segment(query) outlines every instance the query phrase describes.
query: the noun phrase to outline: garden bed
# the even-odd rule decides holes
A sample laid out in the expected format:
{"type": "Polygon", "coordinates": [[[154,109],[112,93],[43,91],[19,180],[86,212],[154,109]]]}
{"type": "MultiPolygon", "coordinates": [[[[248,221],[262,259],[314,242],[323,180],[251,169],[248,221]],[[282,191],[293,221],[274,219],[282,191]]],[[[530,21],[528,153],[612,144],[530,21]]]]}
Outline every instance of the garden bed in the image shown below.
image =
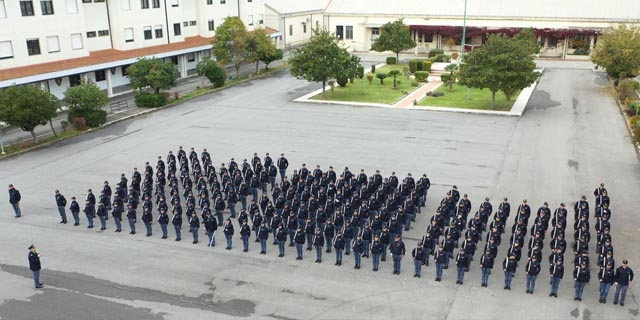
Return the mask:
{"type": "Polygon", "coordinates": [[[516,99],[520,93],[519,90],[509,102],[501,91],[496,94],[496,107],[492,106],[491,92],[487,89],[481,89],[471,88],[468,90],[466,86],[458,84],[454,84],[452,93],[449,90],[449,86],[443,83],[436,91],[444,93],[444,96],[436,97],[427,96],[419,102],[419,106],[431,106],[455,108],[484,110],[497,111],[510,111],[516,99]],[[468,94],[470,99],[466,98],[468,94]]]}

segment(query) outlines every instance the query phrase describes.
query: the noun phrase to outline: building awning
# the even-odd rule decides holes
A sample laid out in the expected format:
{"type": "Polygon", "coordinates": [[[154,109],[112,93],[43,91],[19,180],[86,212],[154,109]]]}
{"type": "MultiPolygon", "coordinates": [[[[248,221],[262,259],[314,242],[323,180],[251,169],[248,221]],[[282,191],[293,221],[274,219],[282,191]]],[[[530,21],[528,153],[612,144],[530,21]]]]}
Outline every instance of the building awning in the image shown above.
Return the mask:
{"type": "MultiPolygon", "coordinates": [[[[580,34],[583,35],[594,35],[599,34],[603,31],[594,29],[572,28],[549,28],[539,29],[533,28],[534,33],[538,36],[551,35],[561,37],[572,36],[580,34]]],[[[453,37],[461,37],[463,32],[463,26],[448,26],[426,25],[411,25],[410,28],[412,30],[438,34],[453,37]]],[[[513,36],[525,28],[498,28],[484,27],[468,26],[466,29],[466,36],[474,36],[486,34],[504,34],[509,36],[513,36]]]]}
{"type": "Polygon", "coordinates": [[[0,72],[0,88],[9,86],[35,82],[98,70],[101,70],[133,63],[139,58],[144,57],[153,57],[162,58],[205,50],[212,48],[211,42],[213,38],[208,38],[196,36],[194,37],[186,37],[184,42],[180,42],[125,51],[120,50],[110,49],[90,52],[89,56],[13,68],[5,69],[0,72]]]}

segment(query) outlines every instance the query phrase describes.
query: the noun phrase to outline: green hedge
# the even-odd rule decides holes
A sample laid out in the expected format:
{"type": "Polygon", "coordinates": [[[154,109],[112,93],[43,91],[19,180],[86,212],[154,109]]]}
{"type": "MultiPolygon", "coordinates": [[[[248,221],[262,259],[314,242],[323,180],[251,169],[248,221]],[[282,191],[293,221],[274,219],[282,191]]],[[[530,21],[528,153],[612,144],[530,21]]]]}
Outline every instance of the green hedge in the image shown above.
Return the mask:
{"type": "Polygon", "coordinates": [[[97,127],[105,123],[107,119],[107,112],[101,109],[95,110],[75,110],[71,108],[68,112],[68,118],[71,119],[78,117],[84,118],[87,126],[92,127],[97,127]]]}
{"type": "Polygon", "coordinates": [[[356,70],[357,76],[357,77],[361,79],[364,78],[364,67],[360,66],[358,66],[356,70]]]}
{"type": "Polygon", "coordinates": [[[429,74],[429,72],[425,71],[416,71],[415,73],[415,77],[416,81],[422,82],[426,82],[429,74]]]}
{"type": "Polygon", "coordinates": [[[337,77],[336,81],[340,87],[346,87],[347,84],[349,79],[345,76],[346,77],[337,77]]]}
{"type": "Polygon", "coordinates": [[[440,54],[443,54],[444,52],[443,50],[439,49],[434,49],[429,52],[428,57],[431,58],[435,57],[440,54]]]}
{"type": "Polygon", "coordinates": [[[432,65],[432,61],[430,60],[424,60],[423,63],[423,71],[430,72],[431,70],[432,65]]]}
{"type": "Polygon", "coordinates": [[[167,103],[167,98],[163,94],[159,93],[159,94],[144,92],[136,92],[134,98],[135,102],[138,107],[147,108],[154,108],[162,106],[167,103]]]}
{"type": "Polygon", "coordinates": [[[451,58],[449,55],[444,54],[440,54],[436,56],[435,59],[436,62],[450,62],[451,58]]]}
{"type": "Polygon", "coordinates": [[[423,71],[424,69],[424,61],[421,59],[413,59],[409,61],[409,65],[410,71],[411,73],[415,73],[417,71],[423,71]]]}
{"type": "Polygon", "coordinates": [[[387,57],[386,60],[386,64],[391,65],[396,64],[397,62],[397,61],[396,57],[387,57]]]}

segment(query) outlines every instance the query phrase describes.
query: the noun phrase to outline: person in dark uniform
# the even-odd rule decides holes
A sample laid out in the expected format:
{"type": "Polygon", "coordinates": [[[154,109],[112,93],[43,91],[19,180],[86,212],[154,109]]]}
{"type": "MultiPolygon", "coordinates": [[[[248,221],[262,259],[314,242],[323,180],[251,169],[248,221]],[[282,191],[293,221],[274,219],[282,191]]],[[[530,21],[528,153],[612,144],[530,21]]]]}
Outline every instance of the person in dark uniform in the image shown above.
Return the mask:
{"type": "Polygon", "coordinates": [[[320,229],[316,229],[316,231],[313,237],[312,242],[312,243],[316,250],[317,260],[316,258],[315,263],[321,263],[322,254],[322,250],[324,245],[324,238],[322,233],[320,229]]]}
{"type": "Polygon", "coordinates": [[[277,165],[281,179],[283,182],[286,175],[286,171],[289,165],[289,163],[287,159],[284,154],[283,152],[277,162],[277,165]]]}
{"type": "Polygon", "coordinates": [[[136,233],[135,230],[135,225],[137,217],[136,212],[136,211],[131,204],[129,204],[126,216],[127,217],[130,228],[130,234],[133,235],[136,233]]]}
{"type": "Polygon", "coordinates": [[[162,231],[162,235],[161,239],[167,239],[168,235],[168,231],[169,217],[166,210],[161,210],[158,218],[158,222],[160,225],[162,231]]]}
{"type": "Polygon", "coordinates": [[[104,205],[103,203],[99,203],[98,206],[96,213],[96,214],[99,218],[101,225],[100,231],[101,230],[102,231],[106,230],[106,221],[108,214],[107,209],[104,205]]]}
{"type": "Polygon", "coordinates": [[[444,246],[440,245],[434,254],[434,259],[436,270],[436,276],[435,281],[440,282],[442,278],[443,272],[444,267],[448,259],[448,257],[445,252],[444,250],[444,246]]]}
{"type": "Polygon", "coordinates": [[[527,290],[526,293],[533,294],[535,287],[535,283],[538,275],[540,271],[540,264],[536,256],[532,256],[528,262],[525,268],[526,282],[526,286],[527,290]]]}
{"type": "Polygon", "coordinates": [[[275,235],[275,239],[277,243],[279,251],[279,253],[278,257],[284,257],[285,253],[285,244],[287,236],[287,232],[282,223],[280,223],[277,228],[276,231],[275,235]]]}
{"type": "Polygon", "coordinates": [[[90,229],[93,228],[93,220],[96,216],[95,207],[89,200],[86,200],[85,206],[83,210],[86,216],[88,221],[88,226],[86,227],[90,229]]]}
{"type": "Polygon", "coordinates": [[[19,190],[15,189],[14,185],[10,183],[9,188],[9,201],[12,206],[14,210],[15,216],[13,217],[18,218],[20,218],[22,214],[21,213],[20,205],[21,197],[19,190]]]}
{"type": "Polygon", "coordinates": [[[43,284],[40,281],[39,276],[41,268],[41,263],[40,259],[41,255],[36,251],[36,247],[34,245],[30,245],[28,249],[29,249],[28,260],[29,260],[30,270],[32,271],[35,287],[35,288],[40,289],[38,288],[43,288],[43,284]]]}
{"type": "Polygon", "coordinates": [[[182,212],[181,207],[178,205],[173,207],[172,212],[173,213],[172,220],[172,224],[173,224],[176,235],[175,241],[180,241],[181,239],[181,228],[183,220],[182,219],[182,212]]]}
{"type": "Polygon", "coordinates": [[[71,197],[71,201],[70,208],[69,208],[71,212],[74,219],[74,226],[78,226],[80,223],[79,224],[79,219],[80,207],[75,197],[71,197]]]}
{"type": "MultiPolygon", "coordinates": [[[[298,226],[298,228],[294,234],[294,240],[297,253],[296,261],[297,260],[302,260],[303,256],[303,247],[305,243],[306,235],[304,231],[301,226],[298,226]]],[[[266,244],[266,239],[265,241],[265,246],[266,244]]],[[[268,232],[267,230],[267,234],[268,236],[268,232]]]]}
{"type": "Polygon", "coordinates": [[[393,267],[394,271],[393,274],[399,275],[401,267],[401,260],[404,256],[406,252],[405,246],[403,241],[401,240],[400,236],[396,236],[394,242],[390,243],[389,250],[393,259],[393,267]]]}
{"type": "Polygon", "coordinates": [[[599,288],[600,295],[599,302],[605,304],[606,304],[606,299],[608,295],[610,287],[612,286],[615,281],[615,272],[612,264],[607,264],[605,268],[603,268],[599,271],[598,276],[600,284],[600,290],[599,288]]]}
{"type": "Polygon", "coordinates": [[[420,278],[421,276],[421,269],[425,259],[424,257],[425,253],[424,251],[422,242],[418,242],[416,247],[412,251],[412,256],[414,260],[414,277],[416,277],[420,278]]]}
{"type": "Polygon", "coordinates": [[[370,250],[372,254],[372,257],[373,271],[376,272],[378,271],[381,257],[384,253],[385,249],[385,247],[382,243],[379,236],[375,236],[373,243],[371,244],[371,248],[370,250]]]}
{"type": "Polygon", "coordinates": [[[464,274],[468,267],[468,258],[464,251],[460,250],[459,250],[457,255],[455,259],[456,262],[457,278],[456,284],[462,285],[464,280],[464,274]]]}
{"type": "Polygon", "coordinates": [[[143,208],[143,213],[141,218],[145,226],[147,232],[146,235],[147,237],[152,236],[152,226],[153,218],[151,210],[147,207],[148,208],[143,208]]]}
{"type": "Polygon", "coordinates": [[[243,252],[248,252],[249,248],[249,239],[251,232],[249,225],[248,226],[247,221],[243,221],[240,227],[240,234],[243,245],[243,252]]]}
{"type": "Polygon", "coordinates": [[[61,219],[60,223],[62,224],[66,224],[67,222],[67,218],[66,214],[65,209],[67,202],[66,198],[58,191],[60,190],[55,190],[55,197],[56,203],[61,219]]]}
{"type": "Polygon", "coordinates": [[[365,250],[364,246],[364,242],[362,239],[362,235],[359,235],[356,240],[353,244],[352,248],[354,255],[355,260],[353,261],[355,262],[354,269],[360,269],[361,265],[361,260],[363,251],[365,250]]]}
{"type": "Polygon", "coordinates": [[[620,301],[620,306],[624,306],[625,299],[627,290],[633,280],[634,276],[633,270],[628,267],[628,260],[624,259],[622,266],[618,267],[615,274],[615,278],[616,288],[614,296],[614,306],[620,301]]]}
{"type": "Polygon", "coordinates": [[[268,239],[270,232],[269,228],[266,221],[263,221],[261,225],[258,228],[258,232],[257,237],[260,243],[260,245],[261,249],[260,254],[266,254],[267,244],[268,239]]]}
{"type": "Polygon", "coordinates": [[[192,214],[189,219],[190,231],[192,233],[193,239],[193,244],[197,244],[198,242],[198,231],[200,227],[200,221],[197,215],[198,214],[192,214]]]}
{"type": "Polygon", "coordinates": [[[582,296],[584,288],[590,280],[590,272],[586,262],[582,262],[579,266],[576,266],[573,272],[573,275],[575,283],[575,296],[573,300],[582,301],[582,296]]]}
{"type": "Polygon", "coordinates": [[[226,250],[231,250],[232,246],[232,239],[234,232],[234,228],[232,222],[230,218],[227,218],[226,222],[224,224],[223,233],[225,234],[226,242],[227,245],[226,250]]]}
{"type": "Polygon", "coordinates": [[[339,230],[333,242],[333,246],[335,250],[336,257],[336,261],[335,265],[337,266],[341,266],[342,262],[343,254],[342,254],[345,247],[345,240],[340,231],[339,230]]]}
{"type": "Polygon", "coordinates": [[[511,284],[513,277],[516,272],[518,264],[515,254],[510,254],[503,262],[503,269],[505,277],[505,283],[504,290],[511,290],[511,284]]]}
{"type": "Polygon", "coordinates": [[[550,269],[549,267],[550,279],[551,291],[549,295],[557,298],[557,294],[559,285],[564,275],[564,271],[563,260],[560,258],[555,260],[555,262],[551,262],[550,269]]]}
{"type": "Polygon", "coordinates": [[[492,269],[494,265],[494,258],[490,251],[486,250],[484,254],[482,255],[480,259],[480,263],[482,274],[482,282],[481,286],[483,287],[487,287],[488,286],[488,282],[491,272],[492,269]]]}
{"type": "Polygon", "coordinates": [[[216,242],[215,238],[215,234],[217,230],[217,226],[218,226],[216,218],[214,217],[210,211],[207,211],[203,216],[203,222],[205,230],[207,234],[208,240],[208,246],[211,247],[215,247],[216,242]]]}

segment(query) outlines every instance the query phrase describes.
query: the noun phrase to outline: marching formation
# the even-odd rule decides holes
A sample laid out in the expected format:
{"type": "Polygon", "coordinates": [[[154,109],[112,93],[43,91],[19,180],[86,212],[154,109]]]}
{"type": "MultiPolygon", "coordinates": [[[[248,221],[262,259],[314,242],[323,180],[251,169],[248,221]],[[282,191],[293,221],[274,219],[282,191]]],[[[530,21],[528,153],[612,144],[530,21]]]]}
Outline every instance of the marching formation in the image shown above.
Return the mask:
{"type": "MultiPolygon", "coordinates": [[[[393,262],[393,274],[400,274],[402,257],[407,253],[402,237],[426,204],[430,181],[425,174],[416,181],[409,173],[401,182],[394,172],[386,179],[378,171],[369,176],[362,170],[356,175],[346,167],[339,174],[331,167],[324,172],[319,165],[312,171],[303,164],[288,177],[289,163],[283,153],[275,162],[267,153],[262,160],[256,153],[250,161],[222,163],[217,171],[207,150],[203,148],[200,157],[192,147],[189,155],[181,146],[175,156],[170,150],[165,162],[159,156],[154,170],[147,161],[142,174],[135,167],[130,182],[123,172],[114,191],[106,180],[98,199],[89,188],[83,211],[91,229],[95,217],[99,217],[101,230],[106,230],[109,210],[114,220],[116,232],[122,232],[121,221],[124,216],[128,222],[131,234],[135,234],[139,207],[147,236],[152,236],[154,220],[160,224],[163,239],[168,239],[169,224],[173,226],[176,241],[181,241],[182,224],[187,224],[195,245],[199,242],[199,230],[204,229],[208,246],[215,247],[218,228],[224,235],[226,249],[231,251],[237,228],[244,252],[249,252],[251,234],[259,244],[260,254],[267,254],[269,240],[278,247],[278,257],[284,257],[287,246],[296,248],[296,260],[303,260],[303,251],[315,251],[316,263],[323,262],[323,253],[335,253],[335,265],[341,267],[344,255],[354,255],[354,269],[361,269],[362,259],[371,257],[373,272],[377,271],[389,252],[393,262]],[[157,208],[158,217],[154,219],[153,207],[157,208]]],[[[626,291],[634,276],[625,259],[621,266],[616,266],[611,236],[611,209],[607,191],[602,183],[594,192],[595,206],[592,215],[585,195],[574,203],[573,238],[567,229],[569,212],[563,202],[553,211],[546,202],[532,216],[532,210],[526,199],[513,211],[513,223],[508,234],[509,218],[512,214],[510,202],[505,197],[495,212],[489,198],[485,198],[473,215],[471,200],[454,186],[448,191],[430,220],[423,237],[411,251],[414,264],[414,277],[420,278],[423,265],[429,266],[431,256],[435,265],[435,281],[441,281],[451,262],[456,266],[456,284],[463,285],[465,275],[476,258],[482,274],[481,287],[487,287],[494,265],[500,265],[504,274],[504,290],[511,290],[512,280],[522,260],[526,281],[526,294],[533,294],[538,276],[544,272],[543,249],[548,242],[548,269],[551,297],[557,297],[559,286],[565,274],[565,254],[568,249],[573,253],[571,270],[575,291],[574,300],[581,301],[585,285],[591,281],[591,270],[598,266],[597,277],[600,284],[600,302],[605,304],[610,287],[616,283],[614,303],[624,306],[626,291]],[[595,230],[596,261],[589,261],[591,230],[595,230]],[[508,241],[508,249],[504,260],[498,260],[498,249],[503,240],[508,241]]],[[[55,196],[63,224],[67,222],[65,210],[67,199],[57,190],[55,196]]],[[[73,196],[69,207],[74,219],[74,225],[79,225],[80,205],[73,196]]]]}

